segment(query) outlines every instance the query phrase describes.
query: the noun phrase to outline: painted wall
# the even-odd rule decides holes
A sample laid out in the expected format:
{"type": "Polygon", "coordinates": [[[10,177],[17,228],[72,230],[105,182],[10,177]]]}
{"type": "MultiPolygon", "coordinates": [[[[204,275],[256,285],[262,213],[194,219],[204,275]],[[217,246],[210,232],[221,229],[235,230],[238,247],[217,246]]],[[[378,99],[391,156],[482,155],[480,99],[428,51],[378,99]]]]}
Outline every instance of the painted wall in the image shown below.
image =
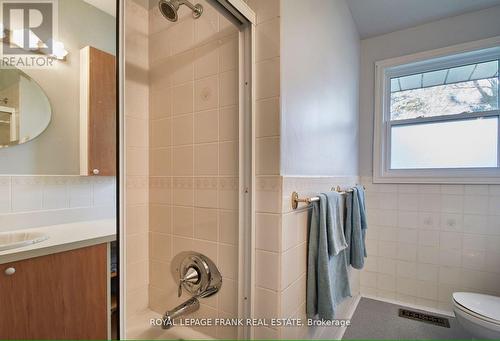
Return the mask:
{"type": "Polygon", "coordinates": [[[79,50],[88,44],[110,53],[115,54],[116,41],[115,18],[108,14],[86,3],[82,0],[65,0],[59,2],[58,12],[59,40],[63,42],[69,54],[66,61],[55,61],[55,67],[48,69],[28,69],[22,70],[38,83],[48,97],[52,107],[52,116],[50,125],[39,137],[25,144],[0,150],[0,174],[27,174],[74,175],[79,174],[79,115],[80,77],[79,50]]]}
{"type": "Polygon", "coordinates": [[[314,0],[312,1],[283,1],[281,13],[282,26],[281,81],[282,110],[281,115],[281,175],[312,175],[349,176],[358,174],[358,88],[360,51],[358,34],[347,3],[343,0],[314,0]]]}
{"type": "Polygon", "coordinates": [[[373,134],[375,62],[381,60],[439,48],[500,35],[500,27],[498,20],[500,13],[500,6],[445,19],[361,41],[360,99],[360,124],[359,129],[360,143],[359,154],[360,176],[372,176],[372,148],[373,134]]]}

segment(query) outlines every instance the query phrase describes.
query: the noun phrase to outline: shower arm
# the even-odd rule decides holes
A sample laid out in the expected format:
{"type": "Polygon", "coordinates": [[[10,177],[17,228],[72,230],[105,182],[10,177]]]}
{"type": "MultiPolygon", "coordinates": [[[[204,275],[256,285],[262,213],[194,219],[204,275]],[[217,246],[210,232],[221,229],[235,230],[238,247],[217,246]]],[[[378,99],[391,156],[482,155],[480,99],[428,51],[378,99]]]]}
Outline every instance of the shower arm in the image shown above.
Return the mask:
{"type": "Polygon", "coordinates": [[[199,8],[192,4],[190,1],[186,0],[179,0],[178,3],[180,5],[185,5],[191,9],[193,11],[198,13],[199,12],[199,8]]]}

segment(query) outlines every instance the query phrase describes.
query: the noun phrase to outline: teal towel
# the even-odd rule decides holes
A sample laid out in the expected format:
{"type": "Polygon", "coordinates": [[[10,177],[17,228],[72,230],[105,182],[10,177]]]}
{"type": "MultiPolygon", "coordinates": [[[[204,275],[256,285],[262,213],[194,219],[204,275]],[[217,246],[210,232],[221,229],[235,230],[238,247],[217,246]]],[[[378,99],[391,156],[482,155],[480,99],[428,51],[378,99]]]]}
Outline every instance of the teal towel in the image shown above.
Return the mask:
{"type": "Polygon", "coordinates": [[[346,297],[351,296],[345,251],[347,244],[343,235],[343,226],[340,213],[340,204],[341,196],[335,192],[319,195],[319,202],[314,202],[309,227],[307,285],[307,301],[306,310],[308,318],[314,318],[317,314],[320,319],[334,320],[336,306],[346,297]]]}
{"type": "Polygon", "coordinates": [[[364,266],[364,258],[367,257],[366,246],[365,242],[366,236],[367,222],[366,217],[365,194],[364,189],[360,186],[356,186],[351,193],[347,193],[346,200],[346,214],[345,235],[348,245],[346,252],[347,263],[357,269],[362,269],[364,266]]]}

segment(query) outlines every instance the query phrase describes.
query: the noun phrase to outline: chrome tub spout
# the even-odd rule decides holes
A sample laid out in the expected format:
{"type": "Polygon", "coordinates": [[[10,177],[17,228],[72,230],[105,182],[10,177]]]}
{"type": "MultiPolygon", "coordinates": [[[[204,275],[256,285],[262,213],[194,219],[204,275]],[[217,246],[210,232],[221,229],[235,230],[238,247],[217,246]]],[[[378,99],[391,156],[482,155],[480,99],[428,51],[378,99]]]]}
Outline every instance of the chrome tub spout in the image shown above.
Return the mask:
{"type": "Polygon", "coordinates": [[[163,322],[162,327],[164,329],[169,329],[174,326],[174,320],[186,315],[190,314],[198,310],[200,306],[198,299],[195,297],[193,297],[173,309],[166,312],[163,318],[163,322]]]}

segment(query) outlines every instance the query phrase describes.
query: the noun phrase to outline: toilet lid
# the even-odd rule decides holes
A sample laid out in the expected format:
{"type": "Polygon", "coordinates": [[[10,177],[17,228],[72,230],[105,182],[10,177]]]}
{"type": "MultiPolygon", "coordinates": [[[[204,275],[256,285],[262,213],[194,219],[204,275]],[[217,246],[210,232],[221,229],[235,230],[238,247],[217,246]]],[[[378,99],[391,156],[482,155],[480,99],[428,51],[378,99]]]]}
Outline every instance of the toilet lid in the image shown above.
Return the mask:
{"type": "Polygon", "coordinates": [[[483,316],[496,321],[500,321],[500,297],[474,293],[458,292],[453,294],[454,301],[462,306],[467,309],[481,316],[483,316]]]}

